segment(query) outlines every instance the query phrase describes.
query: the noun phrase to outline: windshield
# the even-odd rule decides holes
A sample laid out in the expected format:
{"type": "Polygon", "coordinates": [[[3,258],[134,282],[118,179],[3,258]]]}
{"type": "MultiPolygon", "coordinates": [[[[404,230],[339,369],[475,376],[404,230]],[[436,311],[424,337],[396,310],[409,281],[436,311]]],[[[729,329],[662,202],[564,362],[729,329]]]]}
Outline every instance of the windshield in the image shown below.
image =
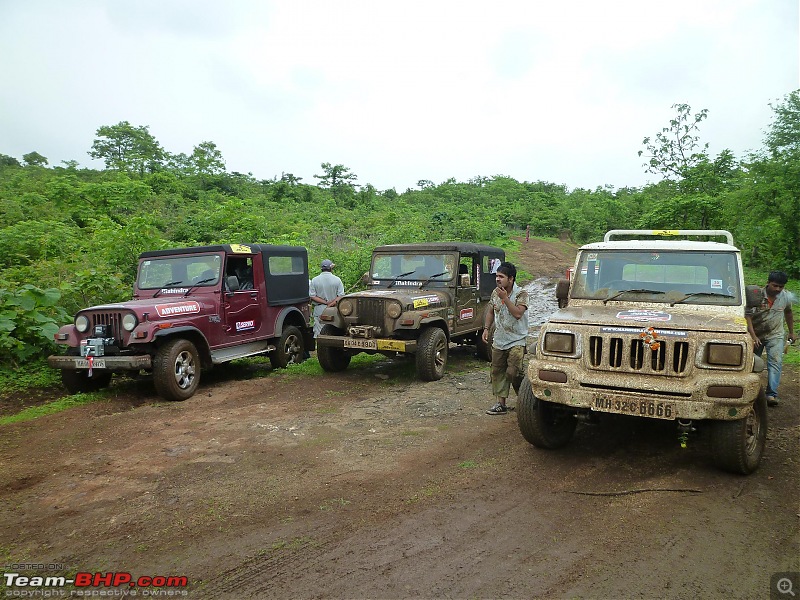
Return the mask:
{"type": "Polygon", "coordinates": [[[139,289],[156,289],[178,287],[187,287],[195,285],[202,287],[216,285],[219,281],[221,266],[221,257],[217,255],[193,255],[158,258],[154,258],[143,260],[140,266],[137,282],[139,289]]]}
{"type": "Polygon", "coordinates": [[[414,254],[378,254],[373,257],[371,273],[373,280],[380,283],[396,281],[424,281],[430,278],[435,281],[449,281],[454,277],[456,258],[454,254],[434,253],[416,253],[414,254]]]}
{"type": "Polygon", "coordinates": [[[571,297],[576,298],[638,302],[658,302],[692,304],[739,305],[741,284],[737,258],[733,252],[657,252],[600,250],[602,251],[582,251],[572,287],[571,297]]]}

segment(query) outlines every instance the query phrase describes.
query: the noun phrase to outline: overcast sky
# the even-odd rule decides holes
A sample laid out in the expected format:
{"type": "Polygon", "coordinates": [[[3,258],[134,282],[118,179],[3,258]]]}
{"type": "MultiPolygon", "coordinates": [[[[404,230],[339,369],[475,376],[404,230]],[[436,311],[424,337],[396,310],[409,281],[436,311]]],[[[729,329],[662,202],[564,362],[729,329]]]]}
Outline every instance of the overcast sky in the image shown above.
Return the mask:
{"type": "Polygon", "coordinates": [[[289,172],[314,185],[322,162],[345,165],[365,184],[401,192],[423,179],[439,182],[505,174],[521,181],[547,181],[575,188],[639,186],[656,179],[641,167],[642,140],[668,124],[677,102],[710,112],[700,131],[713,156],[727,147],[739,158],[760,147],[773,113],[768,105],[800,87],[799,0],[471,0],[333,1],[311,0],[0,0],[0,153],[17,157],[36,150],[56,166],[68,159],[96,169],[104,166],[87,155],[99,127],[125,121],[144,127],[171,153],[191,153],[196,144],[212,140],[223,154],[227,168],[266,180],[289,172]]]}

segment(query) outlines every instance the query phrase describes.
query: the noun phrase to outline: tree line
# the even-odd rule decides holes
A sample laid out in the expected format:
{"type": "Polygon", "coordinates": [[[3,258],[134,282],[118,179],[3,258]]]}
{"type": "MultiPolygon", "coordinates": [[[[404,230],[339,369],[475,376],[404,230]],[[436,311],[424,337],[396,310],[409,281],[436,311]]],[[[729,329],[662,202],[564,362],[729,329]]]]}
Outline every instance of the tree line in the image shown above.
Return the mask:
{"type": "Polygon", "coordinates": [[[334,260],[346,285],[355,283],[368,266],[371,249],[379,244],[453,240],[509,246],[507,233],[531,227],[532,234],[549,238],[568,234],[575,243],[597,241],[612,228],[695,229],[726,229],[732,232],[748,267],[785,270],[793,278],[800,278],[800,89],[771,105],[774,115],[760,150],[738,159],[727,149],[712,157],[699,132],[708,111],[693,112],[687,104],[674,105],[675,116],[658,133],[642,140],[643,169],[660,177],[660,182],[642,187],[581,189],[540,181],[519,181],[503,175],[477,176],[467,181],[419,181],[417,187],[400,192],[360,183],[349,167],[323,162],[313,184],[288,172],[267,180],[226,170],[224,157],[212,141],[199,142],[191,154],[170,154],[145,127],[124,122],[99,128],[88,155],[106,163],[102,170],[83,168],[74,160],[50,168],[48,158],[35,151],[18,158],[0,154],[0,359],[20,364],[50,350],[47,340],[55,325],[85,306],[129,298],[139,252],[170,247],[253,242],[303,245],[309,249],[312,268],[322,257],[334,260]]]}

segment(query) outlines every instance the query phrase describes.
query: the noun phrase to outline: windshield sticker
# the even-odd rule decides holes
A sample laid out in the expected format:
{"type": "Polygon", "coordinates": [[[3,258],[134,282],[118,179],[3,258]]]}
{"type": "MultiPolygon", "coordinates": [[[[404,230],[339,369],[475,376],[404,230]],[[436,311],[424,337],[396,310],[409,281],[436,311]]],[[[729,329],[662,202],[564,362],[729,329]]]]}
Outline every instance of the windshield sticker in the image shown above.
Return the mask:
{"type": "Polygon", "coordinates": [[[474,309],[472,308],[467,308],[465,309],[461,309],[459,315],[459,319],[461,320],[472,319],[474,315],[474,309]]]}
{"type": "Polygon", "coordinates": [[[250,246],[238,244],[231,244],[230,246],[232,253],[245,253],[249,254],[253,252],[250,246]]]}
{"type": "Polygon", "coordinates": [[[173,304],[157,305],[155,307],[157,314],[161,317],[167,317],[179,315],[199,313],[200,311],[200,304],[194,301],[188,301],[173,304]]]}
{"type": "MultiPolygon", "coordinates": [[[[608,326],[601,328],[601,333],[614,333],[638,335],[642,334],[642,330],[637,328],[623,327],[616,327],[608,326]]],[[[660,337],[675,337],[686,338],[689,334],[685,331],[677,331],[671,330],[653,329],[653,332],[660,337]]]]}
{"type": "Polygon", "coordinates": [[[723,285],[722,280],[720,279],[711,279],[710,281],[710,285],[711,289],[722,289],[723,285]]]}
{"type": "Polygon", "coordinates": [[[663,322],[670,321],[672,317],[671,314],[662,311],[648,310],[626,310],[617,313],[616,317],[621,320],[638,321],[642,322],[647,321],[661,321],[663,322]]]}
{"type": "Polygon", "coordinates": [[[412,298],[414,308],[419,308],[427,306],[431,304],[438,304],[440,301],[438,296],[432,295],[427,296],[412,298]]]}

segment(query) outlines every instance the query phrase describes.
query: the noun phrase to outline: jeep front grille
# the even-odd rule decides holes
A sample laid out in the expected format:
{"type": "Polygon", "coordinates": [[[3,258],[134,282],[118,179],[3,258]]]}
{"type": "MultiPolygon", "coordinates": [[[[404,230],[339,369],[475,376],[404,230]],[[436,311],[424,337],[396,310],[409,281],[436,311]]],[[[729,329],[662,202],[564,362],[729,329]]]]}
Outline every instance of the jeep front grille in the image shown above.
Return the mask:
{"type": "Polygon", "coordinates": [[[384,327],[385,311],[384,301],[380,299],[370,298],[358,298],[357,309],[357,315],[358,323],[364,325],[369,325],[377,327],[384,327]]]}
{"type": "Polygon", "coordinates": [[[689,343],[685,341],[668,341],[660,339],[658,348],[654,350],[640,338],[634,338],[590,336],[588,358],[591,367],[598,370],[677,376],[684,375],[687,370],[689,362],[689,343]]]}
{"type": "Polygon", "coordinates": [[[122,339],[122,313],[116,312],[98,312],[87,315],[91,321],[91,327],[87,333],[87,337],[94,337],[94,329],[96,325],[107,325],[107,333],[106,337],[112,337],[116,340],[121,343],[122,339]]]}

